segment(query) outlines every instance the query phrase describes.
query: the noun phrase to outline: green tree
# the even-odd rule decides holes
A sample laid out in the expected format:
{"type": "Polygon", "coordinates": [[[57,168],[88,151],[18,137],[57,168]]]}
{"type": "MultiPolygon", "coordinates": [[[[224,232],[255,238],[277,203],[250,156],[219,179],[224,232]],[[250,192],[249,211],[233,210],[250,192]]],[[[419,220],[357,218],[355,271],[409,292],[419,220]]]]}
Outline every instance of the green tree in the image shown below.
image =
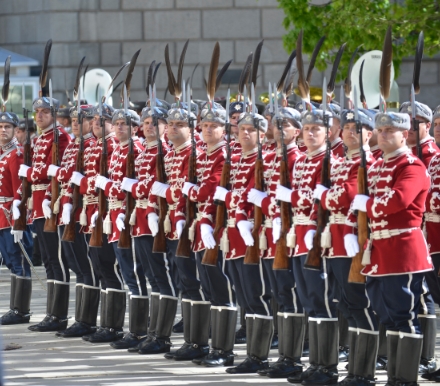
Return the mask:
{"type": "Polygon", "coordinates": [[[311,54],[315,45],[321,36],[325,35],[326,39],[317,60],[316,67],[322,71],[332,62],[339,47],[346,41],[347,45],[340,66],[338,76],[339,80],[346,77],[350,56],[358,46],[363,45],[358,52],[362,53],[375,49],[382,50],[383,42],[387,27],[391,24],[393,33],[393,62],[397,78],[399,71],[399,67],[404,57],[414,56],[419,32],[424,31],[425,55],[431,56],[440,51],[440,1],[433,0],[334,0],[329,4],[321,7],[309,5],[308,0],[278,0],[280,7],[284,10],[285,16],[283,24],[288,32],[283,38],[284,46],[289,52],[295,48],[297,38],[302,28],[304,32],[303,45],[303,52],[311,54]]]}

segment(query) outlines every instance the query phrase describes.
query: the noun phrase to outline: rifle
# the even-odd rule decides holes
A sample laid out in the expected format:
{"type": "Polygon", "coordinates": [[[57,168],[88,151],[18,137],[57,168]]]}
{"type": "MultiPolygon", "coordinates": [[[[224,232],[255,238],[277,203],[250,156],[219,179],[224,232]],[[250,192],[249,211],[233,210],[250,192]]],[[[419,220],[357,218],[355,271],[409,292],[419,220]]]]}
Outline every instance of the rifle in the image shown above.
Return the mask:
{"type": "MultiPolygon", "coordinates": [[[[353,257],[349,272],[348,281],[350,283],[357,283],[364,284],[366,281],[366,277],[360,273],[364,266],[362,263],[364,252],[364,247],[369,238],[369,230],[367,213],[362,211],[358,211],[357,214],[358,234],[359,252],[353,257]]],[[[368,188],[366,154],[363,145],[362,126],[359,120],[357,104],[357,92],[356,87],[354,87],[353,94],[355,114],[356,130],[360,137],[360,156],[361,156],[357,179],[358,187],[358,194],[369,195],[368,188]]]]}
{"type": "MultiPolygon", "coordinates": [[[[70,222],[66,224],[63,232],[62,241],[75,242],[75,235],[76,225],[75,216],[78,209],[82,207],[80,188],[78,185],[73,184],[72,201],[72,209],[70,215],[70,222]]],[[[80,106],[80,93],[78,93],[78,106],[77,104],[78,119],[80,127],[80,141],[79,148],[76,160],[76,165],[75,170],[82,174],[84,167],[84,148],[83,125],[83,120],[84,118],[80,106]]]]}
{"type": "MultiPolygon", "coordinates": [[[[263,215],[262,208],[254,204],[254,225],[252,231],[254,242],[253,246],[247,246],[243,264],[256,265],[260,263],[260,248],[259,237],[260,229],[263,223],[263,215]]],[[[252,82],[251,89],[252,111],[254,117],[253,122],[254,126],[257,130],[257,139],[258,153],[255,165],[255,189],[263,192],[264,186],[264,167],[260,137],[259,120],[256,116],[255,93],[254,85],[252,82]]]]}
{"type": "MultiPolygon", "coordinates": [[[[159,132],[158,116],[155,112],[156,104],[156,88],[154,84],[152,93],[150,90],[150,105],[153,112],[152,118],[153,124],[156,128],[156,132],[158,147],[156,158],[156,180],[162,183],[166,183],[166,176],[162,143],[159,132]]],[[[168,209],[168,205],[165,198],[157,196],[159,209],[158,232],[154,238],[153,247],[152,249],[154,253],[167,253],[165,231],[164,224],[168,209]]]]}
{"type": "MultiPolygon", "coordinates": [[[[276,244],[276,250],[272,269],[277,270],[287,270],[289,267],[289,254],[287,244],[287,235],[291,226],[291,204],[283,201],[280,201],[281,232],[276,244]]],[[[290,188],[287,153],[287,149],[284,140],[284,134],[282,124],[282,120],[278,114],[278,104],[276,100],[275,105],[275,112],[277,127],[281,134],[282,157],[280,161],[280,185],[285,187],[290,188]]]]}
{"type": "MultiPolygon", "coordinates": [[[[134,154],[134,145],[132,137],[132,130],[131,132],[132,125],[131,116],[128,111],[128,102],[127,89],[125,84],[124,86],[124,110],[126,122],[129,132],[128,146],[128,150],[126,162],[126,176],[131,179],[135,179],[135,167],[134,163],[135,159],[134,154]]],[[[120,232],[120,237],[118,243],[118,248],[125,249],[131,249],[131,234],[130,215],[135,208],[135,204],[133,196],[131,192],[126,192],[126,206],[124,224],[125,228],[120,232]]]]}
{"type": "MultiPolygon", "coordinates": [[[[226,233],[227,211],[224,201],[215,200],[214,202],[217,206],[216,211],[216,220],[215,227],[213,231],[213,236],[216,242],[216,247],[212,249],[206,249],[202,261],[202,265],[216,266],[217,264],[220,242],[220,235],[222,228],[226,233]]],[[[226,157],[225,162],[223,165],[221,177],[219,186],[220,186],[226,189],[230,189],[230,180],[231,158],[231,149],[230,145],[231,131],[231,125],[229,119],[230,91],[228,88],[226,100],[226,121],[225,125],[226,143],[226,157]]],[[[223,252],[228,252],[224,250],[223,252]]]]}
{"type": "MultiPolygon", "coordinates": [[[[59,207],[56,214],[54,212],[56,203],[58,199],[60,191],[59,190],[59,183],[54,176],[51,180],[51,198],[50,207],[52,212],[50,218],[46,219],[44,226],[44,232],[50,232],[52,233],[57,232],[57,215],[59,211],[59,207]]],[[[56,125],[57,122],[56,117],[56,110],[53,105],[52,92],[52,87],[51,80],[49,80],[49,92],[50,106],[53,123],[53,140],[51,154],[51,163],[54,165],[59,166],[59,132],[56,125]]]]}
{"type": "MultiPolygon", "coordinates": [[[[32,195],[31,188],[31,184],[26,178],[22,178],[22,197],[20,203],[18,207],[20,211],[20,216],[14,223],[13,229],[25,231],[26,230],[27,216],[27,209],[28,201],[32,195]]],[[[26,109],[25,96],[25,88],[23,83],[22,88],[22,100],[23,114],[25,122],[26,139],[23,147],[24,157],[24,165],[31,167],[32,162],[31,157],[31,144],[30,133],[28,123],[28,110],[26,109]]]]}
{"type": "MultiPolygon", "coordinates": [[[[107,201],[104,190],[99,189],[98,196],[98,215],[95,222],[95,226],[92,230],[91,239],[90,237],[89,245],[92,247],[103,247],[103,218],[107,211],[107,201]]],[[[99,98],[99,107],[100,125],[102,129],[102,152],[100,161],[99,174],[105,177],[109,176],[108,175],[108,157],[107,142],[105,136],[105,121],[102,114],[102,100],[103,99],[99,98]]]]}
{"type": "MultiPolygon", "coordinates": [[[[306,260],[304,264],[304,268],[315,270],[320,270],[322,254],[321,237],[328,222],[329,215],[329,211],[324,209],[320,200],[318,203],[317,225],[317,229],[313,239],[313,246],[311,250],[309,250],[306,260]]],[[[323,122],[326,129],[326,151],[322,162],[321,179],[321,184],[330,189],[330,174],[331,144],[329,138],[329,118],[326,114],[326,106],[327,102],[326,89],[326,80],[324,76],[323,93],[323,122]]]]}
{"type": "MultiPolygon", "coordinates": [[[[191,254],[191,249],[192,241],[189,234],[190,228],[196,218],[196,209],[197,211],[196,203],[191,201],[188,196],[186,199],[186,215],[185,224],[177,246],[176,253],[177,257],[189,258],[191,254]]],[[[197,153],[196,150],[196,144],[194,136],[194,118],[190,117],[191,111],[191,94],[189,84],[188,89],[186,94],[187,98],[188,124],[191,131],[191,152],[189,157],[188,174],[188,182],[195,184],[197,183],[196,168],[197,153]]],[[[185,90],[185,85],[183,85],[183,90],[185,90]]],[[[185,98],[185,91],[184,93],[184,100],[185,98]]]]}

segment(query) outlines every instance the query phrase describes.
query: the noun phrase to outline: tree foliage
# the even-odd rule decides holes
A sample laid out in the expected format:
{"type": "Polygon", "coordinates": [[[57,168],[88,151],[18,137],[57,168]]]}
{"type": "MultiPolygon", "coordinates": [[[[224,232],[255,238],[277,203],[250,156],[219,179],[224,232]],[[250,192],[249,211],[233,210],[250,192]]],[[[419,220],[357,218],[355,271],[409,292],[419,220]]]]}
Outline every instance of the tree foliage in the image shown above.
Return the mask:
{"type": "Polygon", "coordinates": [[[399,68],[403,58],[414,55],[420,30],[424,32],[425,42],[424,55],[432,56],[440,51],[440,0],[333,0],[330,4],[320,7],[309,5],[307,0],[278,0],[280,7],[284,10],[285,16],[283,24],[288,32],[283,38],[284,45],[287,51],[294,49],[300,30],[304,29],[303,52],[311,54],[315,45],[321,36],[325,35],[326,39],[317,60],[316,67],[322,71],[334,60],[337,50],[344,42],[348,43],[340,65],[338,78],[343,79],[346,75],[350,58],[356,47],[361,46],[359,54],[376,49],[381,50],[387,27],[391,24],[393,33],[393,60],[396,76],[399,74],[399,68]]]}

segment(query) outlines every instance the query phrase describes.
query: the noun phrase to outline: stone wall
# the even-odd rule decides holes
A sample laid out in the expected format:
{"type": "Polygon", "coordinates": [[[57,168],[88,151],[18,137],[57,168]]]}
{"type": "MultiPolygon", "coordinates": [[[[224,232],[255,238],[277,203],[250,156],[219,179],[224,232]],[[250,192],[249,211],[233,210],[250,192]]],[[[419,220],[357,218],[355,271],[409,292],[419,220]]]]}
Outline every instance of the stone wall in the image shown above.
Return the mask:
{"type": "MultiPolygon", "coordinates": [[[[72,89],[77,67],[83,55],[90,68],[102,68],[113,75],[122,64],[129,60],[136,50],[141,49],[132,84],[132,100],[144,100],[147,71],[152,60],[164,62],[164,47],[169,44],[171,61],[176,72],[176,63],[186,39],[190,39],[185,63],[184,78],[189,77],[196,63],[200,63],[194,77],[193,86],[195,98],[205,98],[203,78],[207,77],[212,50],[216,41],[220,41],[221,51],[220,64],[233,58],[232,69],[241,69],[249,53],[254,50],[260,40],[265,39],[260,64],[257,93],[264,92],[269,81],[277,82],[288,56],[283,47],[281,37],[285,31],[282,26],[283,14],[276,0],[32,0],[0,0],[0,45],[5,48],[41,61],[46,41],[52,37],[53,44],[50,62],[50,76],[53,82],[54,94],[65,103],[64,89],[72,89]]],[[[438,70],[440,58],[428,59],[424,61],[421,79],[422,91],[419,99],[434,105],[440,103],[438,70]]],[[[412,78],[412,61],[402,63],[399,81],[401,99],[407,99],[412,78]]],[[[158,96],[162,98],[167,83],[166,70],[163,62],[157,78],[158,96]]],[[[315,71],[311,85],[322,86],[322,75],[315,71]]],[[[218,95],[224,95],[227,86],[223,86],[218,95]]],[[[114,94],[115,106],[120,98],[114,94]]]]}

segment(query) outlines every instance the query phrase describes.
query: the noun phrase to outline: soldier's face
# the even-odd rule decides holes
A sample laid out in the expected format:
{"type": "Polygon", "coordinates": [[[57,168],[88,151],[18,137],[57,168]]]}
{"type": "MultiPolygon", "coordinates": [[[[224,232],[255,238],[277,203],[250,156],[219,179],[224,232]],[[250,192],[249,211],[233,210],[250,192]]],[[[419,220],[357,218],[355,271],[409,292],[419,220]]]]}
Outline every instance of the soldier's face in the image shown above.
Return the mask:
{"type": "Polygon", "coordinates": [[[208,122],[204,122],[206,123],[202,123],[201,130],[202,128],[202,134],[204,142],[209,146],[214,145],[218,143],[222,140],[224,132],[224,126],[218,123],[208,122]]]}
{"type": "Polygon", "coordinates": [[[127,141],[129,139],[130,133],[129,126],[126,124],[125,119],[117,119],[113,124],[113,128],[117,139],[121,142],[127,141]]]}
{"type": "Polygon", "coordinates": [[[408,130],[400,130],[394,127],[388,126],[384,126],[386,127],[381,127],[377,129],[378,135],[378,145],[385,155],[389,154],[406,145],[406,140],[408,137],[408,130]]]}
{"type": "Polygon", "coordinates": [[[190,129],[186,121],[168,121],[168,125],[167,136],[170,141],[176,146],[178,146],[184,143],[190,139],[190,129]]]}
{"type": "Polygon", "coordinates": [[[237,122],[239,117],[241,113],[237,113],[239,112],[235,113],[234,113],[230,116],[231,132],[234,136],[237,136],[238,134],[238,129],[237,122]]]}
{"type": "Polygon", "coordinates": [[[332,119],[333,123],[331,127],[329,129],[329,138],[332,143],[336,138],[337,138],[340,136],[341,128],[339,119],[335,118],[332,119]]]}
{"type": "MultiPolygon", "coordinates": [[[[95,115],[92,122],[91,121],[93,133],[97,138],[101,138],[102,136],[102,132],[101,121],[99,115],[95,115]]],[[[105,136],[112,132],[113,130],[113,126],[110,120],[106,119],[108,120],[104,120],[105,132],[105,136]]]]}
{"type": "Polygon", "coordinates": [[[51,110],[48,108],[37,108],[35,114],[35,119],[37,126],[44,130],[45,129],[47,128],[52,124],[53,120],[51,113],[51,110]]]}
{"type": "MultiPolygon", "coordinates": [[[[143,132],[145,137],[148,142],[152,142],[156,140],[157,139],[157,135],[156,128],[153,124],[153,118],[151,117],[147,117],[143,122],[143,132]]],[[[158,120],[158,126],[159,136],[162,138],[167,128],[167,124],[162,120],[158,120]]]]}
{"type": "Polygon", "coordinates": [[[256,128],[252,125],[247,124],[243,124],[239,126],[238,139],[239,142],[244,152],[254,149],[257,145],[257,132],[256,128]]]}
{"type": "MultiPolygon", "coordinates": [[[[287,119],[283,119],[281,124],[283,132],[284,138],[284,143],[287,145],[295,141],[298,136],[300,132],[300,129],[294,126],[293,122],[287,119]]],[[[279,146],[281,143],[281,131],[277,128],[274,132],[274,137],[278,144],[279,146]]]]}
{"type": "Polygon", "coordinates": [[[307,124],[303,126],[302,134],[303,132],[303,140],[306,147],[309,152],[319,149],[320,147],[324,145],[326,136],[326,131],[325,127],[320,125],[314,124],[307,124]]]}
{"type": "MultiPolygon", "coordinates": [[[[429,131],[431,127],[431,122],[427,122],[424,118],[417,116],[416,118],[419,122],[419,139],[424,139],[429,133],[429,131]]],[[[411,123],[411,129],[408,133],[408,137],[407,142],[408,145],[415,145],[417,142],[417,137],[416,133],[413,129],[413,124],[412,117],[410,121],[411,123]]]]}
{"type": "MultiPolygon", "coordinates": [[[[344,145],[346,146],[348,150],[352,150],[359,149],[360,137],[356,130],[356,123],[351,122],[344,125],[342,132],[342,137],[344,145]]],[[[363,144],[367,144],[372,134],[372,132],[362,127],[362,134],[363,144]]]]}
{"type": "Polygon", "coordinates": [[[21,129],[17,127],[14,130],[15,136],[17,140],[20,144],[24,144],[26,139],[26,131],[21,129]]]}
{"type": "Polygon", "coordinates": [[[434,134],[435,141],[436,143],[440,143],[440,118],[436,118],[434,121],[433,136],[434,134]]]}
{"type": "Polygon", "coordinates": [[[3,146],[4,145],[10,142],[14,136],[14,127],[12,124],[8,123],[0,122],[0,142],[3,146]]]}
{"type": "MultiPolygon", "coordinates": [[[[78,118],[72,118],[72,133],[76,136],[74,137],[78,137],[80,136],[81,126],[79,122],[78,118]]],[[[83,118],[82,132],[83,136],[91,131],[91,126],[92,124],[91,119],[85,118],[83,118]]]]}

